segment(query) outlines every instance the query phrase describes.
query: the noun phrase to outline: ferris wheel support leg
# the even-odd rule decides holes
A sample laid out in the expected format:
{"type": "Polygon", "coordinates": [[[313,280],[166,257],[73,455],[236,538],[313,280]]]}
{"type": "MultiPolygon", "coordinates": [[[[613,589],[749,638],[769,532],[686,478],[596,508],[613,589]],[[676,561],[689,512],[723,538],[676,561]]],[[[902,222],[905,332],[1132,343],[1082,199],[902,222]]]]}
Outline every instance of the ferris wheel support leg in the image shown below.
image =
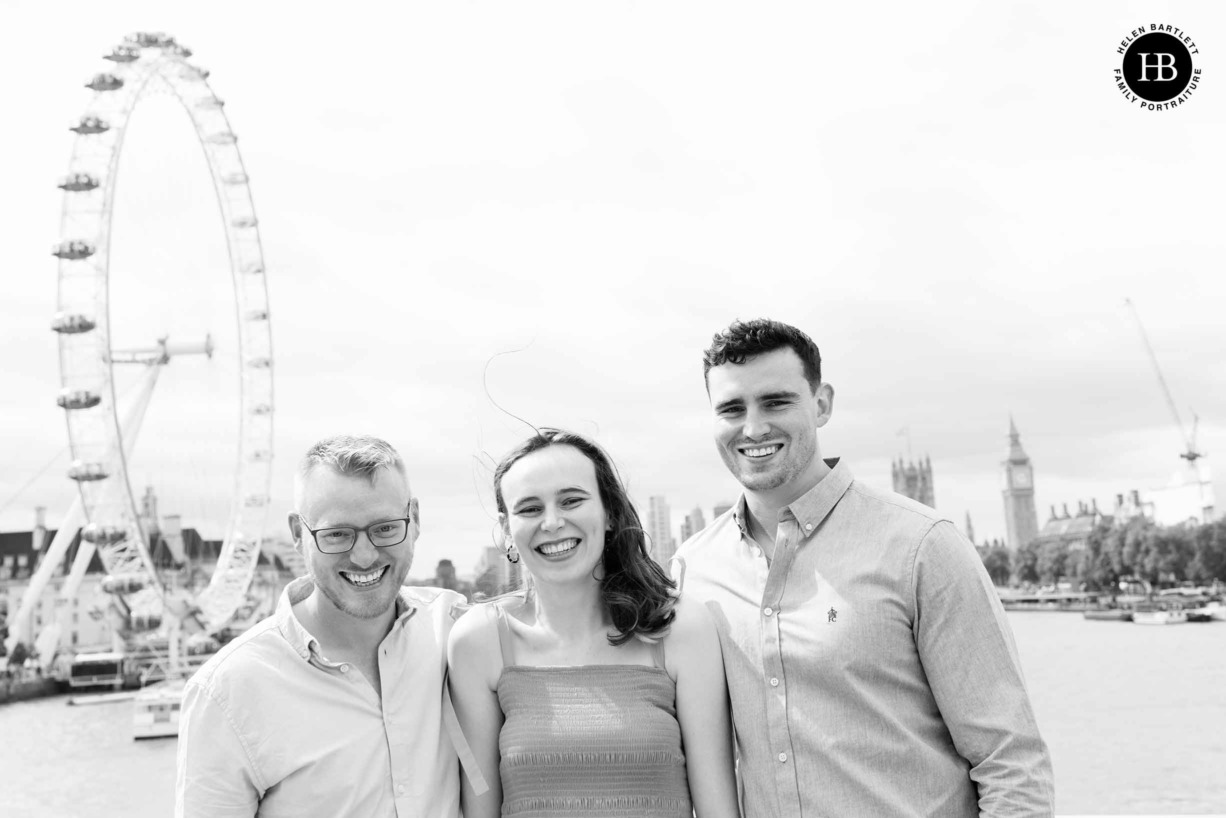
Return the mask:
{"type": "Polygon", "coordinates": [[[6,651],[11,652],[18,641],[29,645],[33,645],[32,613],[49,581],[55,573],[80,527],[84,522],[84,514],[79,494],[61,522],[56,534],[31,578],[10,629],[10,634],[5,641],[6,651]]]}
{"type": "Polygon", "coordinates": [[[85,574],[97,550],[95,545],[86,541],[82,541],[79,547],[68,577],[61,589],[60,597],[67,601],[75,598],[85,574]]]}

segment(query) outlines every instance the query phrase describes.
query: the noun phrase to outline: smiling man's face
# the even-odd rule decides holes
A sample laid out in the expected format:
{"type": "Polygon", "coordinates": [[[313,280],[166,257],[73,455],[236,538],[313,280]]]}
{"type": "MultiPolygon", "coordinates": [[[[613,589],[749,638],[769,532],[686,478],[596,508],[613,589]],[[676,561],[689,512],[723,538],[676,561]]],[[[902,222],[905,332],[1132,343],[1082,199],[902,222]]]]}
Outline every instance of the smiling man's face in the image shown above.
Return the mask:
{"type": "Polygon", "coordinates": [[[816,432],[830,417],[834,395],[828,385],[821,383],[815,393],[805,377],[802,360],[789,346],[749,358],[742,364],[726,363],[708,370],[708,387],[715,420],[714,433],[716,445],[727,467],[748,492],[798,496],[816,484],[823,472],[816,432]]]}
{"type": "Polygon", "coordinates": [[[410,569],[418,530],[416,503],[410,500],[410,490],[406,477],[395,469],[383,468],[376,471],[373,483],[363,476],[341,474],[327,466],[318,466],[303,479],[298,514],[291,516],[291,528],[316,588],[330,604],[319,608],[359,619],[374,619],[389,612],[410,569]],[[339,554],[322,553],[305,525],[315,530],[333,527],[365,528],[378,522],[412,517],[404,542],[389,547],[375,547],[366,533],[359,532],[351,550],[339,554]]]}

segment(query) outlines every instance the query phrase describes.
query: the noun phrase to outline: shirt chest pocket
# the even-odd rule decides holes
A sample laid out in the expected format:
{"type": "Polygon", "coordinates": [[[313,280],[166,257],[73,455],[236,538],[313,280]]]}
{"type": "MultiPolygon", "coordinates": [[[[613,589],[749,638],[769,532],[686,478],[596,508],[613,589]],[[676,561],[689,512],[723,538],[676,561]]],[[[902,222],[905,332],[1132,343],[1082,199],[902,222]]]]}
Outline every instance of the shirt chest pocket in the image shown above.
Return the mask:
{"type": "Polygon", "coordinates": [[[782,609],[776,614],[780,648],[783,655],[816,657],[828,667],[837,668],[852,675],[862,672],[870,673],[881,664],[883,653],[897,646],[900,629],[909,631],[905,613],[889,597],[854,583],[841,583],[836,579],[824,580],[815,574],[808,588],[801,588],[794,584],[784,596],[782,609]]]}

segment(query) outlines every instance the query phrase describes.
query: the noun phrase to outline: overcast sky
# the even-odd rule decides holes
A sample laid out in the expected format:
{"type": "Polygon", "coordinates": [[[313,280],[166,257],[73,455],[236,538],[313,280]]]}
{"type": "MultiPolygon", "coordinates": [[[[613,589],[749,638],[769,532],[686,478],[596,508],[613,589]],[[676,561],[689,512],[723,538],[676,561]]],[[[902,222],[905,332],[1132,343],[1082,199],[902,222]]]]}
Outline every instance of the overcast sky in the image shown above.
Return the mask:
{"type": "MultiPolygon", "coordinates": [[[[0,1],[0,73],[5,83],[0,219],[6,285],[0,303],[4,384],[0,394],[0,530],[27,530],[40,503],[53,526],[71,500],[55,334],[58,177],[66,171],[75,136],[67,129],[90,105],[85,84],[127,32],[163,29],[191,48],[225,105],[250,176],[268,271],[277,393],[272,531],[283,532],[293,463],[316,438],[341,431],[383,435],[405,453],[425,520],[414,575],[428,576],[445,556],[466,573],[492,539],[491,464],[528,431],[493,405],[535,422],[590,433],[612,453],[643,512],[649,495],[665,495],[675,516],[738,496],[714,448],[699,356],[713,333],[735,318],[772,317],[798,325],[818,341],[836,397],[833,420],[818,436],[824,455],[846,457],[858,479],[888,489],[892,457],[926,454],[933,461],[937,509],[961,525],[969,511],[978,540],[1005,536],[1000,471],[1011,413],[1034,464],[1041,523],[1048,507],[1164,485],[1184,447],[1123,298],[1135,301],[1186,426],[1199,413],[1199,443],[1215,468],[1219,509],[1226,498],[1226,333],[1222,331],[1226,102],[1226,7],[1219,3],[1084,2],[893,4],[577,2],[346,4],[318,17],[278,4],[57,3],[0,1]],[[1132,28],[1169,21],[1195,38],[1204,80],[1187,104],[1167,112],[1141,112],[1115,89],[1116,46],[1132,28]]],[[[163,510],[217,529],[227,513],[237,424],[233,301],[222,228],[205,163],[186,115],[166,96],[139,105],[124,144],[112,237],[112,316],[117,344],[214,334],[220,348],[213,360],[177,359],[163,375],[133,460],[133,489],[157,485],[163,510]]]]}

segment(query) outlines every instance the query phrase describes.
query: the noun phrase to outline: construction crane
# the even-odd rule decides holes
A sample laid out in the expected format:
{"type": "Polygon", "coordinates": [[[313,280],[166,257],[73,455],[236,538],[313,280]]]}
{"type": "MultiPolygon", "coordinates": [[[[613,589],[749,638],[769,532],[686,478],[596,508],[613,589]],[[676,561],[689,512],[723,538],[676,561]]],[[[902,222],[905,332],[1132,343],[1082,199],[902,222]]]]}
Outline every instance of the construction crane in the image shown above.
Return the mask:
{"type": "Polygon", "coordinates": [[[1198,418],[1194,411],[1192,415],[1193,421],[1191,435],[1185,433],[1183,424],[1164,377],[1137,310],[1130,298],[1125,298],[1124,302],[1131,312],[1156,374],[1169,408],[1175,420],[1177,428],[1186,446],[1186,451],[1182,452],[1179,456],[1187,461],[1190,465],[1194,465],[1197,459],[1206,455],[1196,449],[1198,418]]]}

